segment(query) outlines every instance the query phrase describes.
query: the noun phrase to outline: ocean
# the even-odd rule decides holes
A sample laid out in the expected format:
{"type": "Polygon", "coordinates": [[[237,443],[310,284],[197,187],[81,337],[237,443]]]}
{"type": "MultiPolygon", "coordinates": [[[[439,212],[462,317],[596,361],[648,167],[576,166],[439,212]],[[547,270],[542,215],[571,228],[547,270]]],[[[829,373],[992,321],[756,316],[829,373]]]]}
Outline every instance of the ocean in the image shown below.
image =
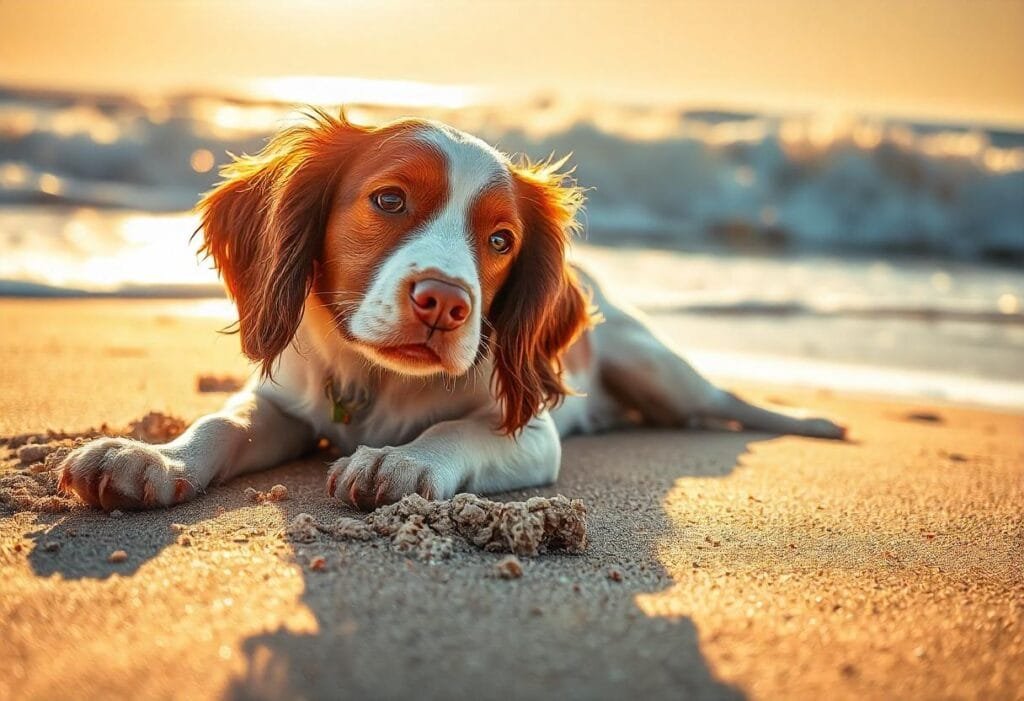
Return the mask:
{"type": "MultiPolygon", "coordinates": [[[[482,103],[446,108],[350,105],[346,113],[356,122],[378,123],[407,113],[438,118],[482,137],[505,151],[539,158],[570,153],[576,181],[588,189],[584,236],[573,254],[627,301],[635,305],[701,369],[716,377],[1019,407],[1024,403],[1024,134],[1012,130],[865,117],[805,114],[782,115],[589,103],[540,98],[510,104],[482,103]]],[[[29,297],[93,296],[223,298],[215,272],[195,255],[196,218],[189,211],[231,153],[256,152],[274,130],[298,117],[293,105],[240,95],[180,94],[143,97],[0,89],[0,295],[29,297]]],[[[217,314],[231,314],[226,302],[210,302],[217,314]]]]}

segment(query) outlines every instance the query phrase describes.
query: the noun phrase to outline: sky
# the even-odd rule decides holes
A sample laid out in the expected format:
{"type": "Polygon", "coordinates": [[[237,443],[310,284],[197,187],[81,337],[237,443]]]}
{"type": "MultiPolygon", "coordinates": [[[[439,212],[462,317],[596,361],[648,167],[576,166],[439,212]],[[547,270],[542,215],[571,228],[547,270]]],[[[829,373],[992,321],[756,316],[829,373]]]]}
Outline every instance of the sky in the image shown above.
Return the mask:
{"type": "Polygon", "coordinates": [[[714,2],[576,1],[292,0],[152,0],[145,2],[114,0],[0,0],[0,83],[46,87],[157,92],[182,88],[239,86],[256,79],[289,76],[337,76],[483,87],[490,96],[544,94],[685,105],[856,112],[1024,126],[1024,2],[1017,0],[720,0],[714,2]]]}

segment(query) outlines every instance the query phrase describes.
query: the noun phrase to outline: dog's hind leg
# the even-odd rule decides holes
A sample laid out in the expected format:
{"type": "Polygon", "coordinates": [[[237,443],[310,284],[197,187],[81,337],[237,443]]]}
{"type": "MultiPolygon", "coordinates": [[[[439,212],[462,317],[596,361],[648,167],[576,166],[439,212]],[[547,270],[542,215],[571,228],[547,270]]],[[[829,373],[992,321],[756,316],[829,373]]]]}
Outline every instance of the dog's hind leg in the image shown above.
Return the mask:
{"type": "Polygon", "coordinates": [[[746,429],[833,439],[845,438],[846,429],[824,418],[803,418],[755,406],[717,387],[697,372],[690,364],[654,333],[642,319],[640,313],[612,303],[588,280],[593,288],[594,299],[606,321],[593,329],[593,340],[599,366],[600,380],[606,392],[617,400],[624,412],[638,415],[643,424],[659,426],[687,426],[709,421],[736,422],[746,429]]]}
{"type": "Polygon", "coordinates": [[[828,419],[816,417],[801,417],[759,407],[748,402],[727,391],[720,390],[711,405],[705,410],[704,417],[737,422],[746,429],[830,439],[844,439],[846,435],[846,428],[828,419]]]}

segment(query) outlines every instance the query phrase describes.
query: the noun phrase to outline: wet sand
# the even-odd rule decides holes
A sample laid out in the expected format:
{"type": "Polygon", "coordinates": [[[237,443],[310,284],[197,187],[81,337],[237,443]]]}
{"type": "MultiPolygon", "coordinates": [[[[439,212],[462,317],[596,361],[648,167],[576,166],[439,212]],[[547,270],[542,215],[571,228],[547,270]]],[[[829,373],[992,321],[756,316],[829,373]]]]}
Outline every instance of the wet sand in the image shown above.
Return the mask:
{"type": "MultiPolygon", "coordinates": [[[[801,406],[842,418],[852,427],[852,441],[840,443],[750,433],[645,431],[567,440],[561,478],[555,486],[504,495],[514,499],[561,493],[588,503],[590,544],[586,553],[524,559],[523,577],[509,581],[492,576],[500,555],[464,550],[433,566],[390,551],[386,541],[290,543],[279,535],[286,522],[302,511],[326,521],[355,513],[326,498],[324,483],[329,456],[320,455],[216,488],[193,503],[168,510],[111,517],[83,509],[66,514],[0,513],[0,649],[7,663],[0,681],[0,698],[459,698],[473,695],[482,698],[1017,698],[1024,680],[1024,415],[765,387],[736,387],[753,398],[801,406]],[[288,486],[289,500],[254,505],[243,495],[247,486],[263,491],[278,483],[288,486]],[[118,549],[128,556],[118,564],[107,560],[118,549]]],[[[156,409],[190,419],[221,404],[225,395],[195,390],[199,374],[245,375],[234,338],[212,332],[224,324],[217,310],[192,303],[103,301],[71,302],[0,301],[0,434],[124,423],[156,409]]]]}

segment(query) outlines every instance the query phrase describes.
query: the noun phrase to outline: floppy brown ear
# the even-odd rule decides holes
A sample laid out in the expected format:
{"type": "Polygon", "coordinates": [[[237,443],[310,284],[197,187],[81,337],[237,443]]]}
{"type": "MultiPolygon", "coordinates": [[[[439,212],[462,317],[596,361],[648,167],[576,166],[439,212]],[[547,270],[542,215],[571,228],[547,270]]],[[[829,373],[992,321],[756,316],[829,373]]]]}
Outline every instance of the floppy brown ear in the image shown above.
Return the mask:
{"type": "Polygon", "coordinates": [[[555,172],[559,164],[524,168],[514,170],[524,228],[522,247],[506,281],[491,307],[491,319],[494,327],[493,350],[496,387],[503,411],[500,429],[509,434],[517,433],[544,406],[557,405],[569,391],[561,379],[561,355],[590,321],[590,304],[573,270],[566,262],[566,246],[577,227],[575,215],[582,202],[582,190],[563,183],[565,177],[555,172]]]}
{"type": "Polygon", "coordinates": [[[242,352],[261,365],[263,374],[269,376],[274,361],[292,340],[302,318],[304,303],[313,282],[315,259],[320,250],[334,189],[361,136],[370,130],[318,111],[310,113],[308,122],[282,131],[257,155],[240,157],[222,170],[223,181],[203,197],[197,208],[201,215],[204,240],[202,250],[213,258],[238,309],[242,352]]]}

